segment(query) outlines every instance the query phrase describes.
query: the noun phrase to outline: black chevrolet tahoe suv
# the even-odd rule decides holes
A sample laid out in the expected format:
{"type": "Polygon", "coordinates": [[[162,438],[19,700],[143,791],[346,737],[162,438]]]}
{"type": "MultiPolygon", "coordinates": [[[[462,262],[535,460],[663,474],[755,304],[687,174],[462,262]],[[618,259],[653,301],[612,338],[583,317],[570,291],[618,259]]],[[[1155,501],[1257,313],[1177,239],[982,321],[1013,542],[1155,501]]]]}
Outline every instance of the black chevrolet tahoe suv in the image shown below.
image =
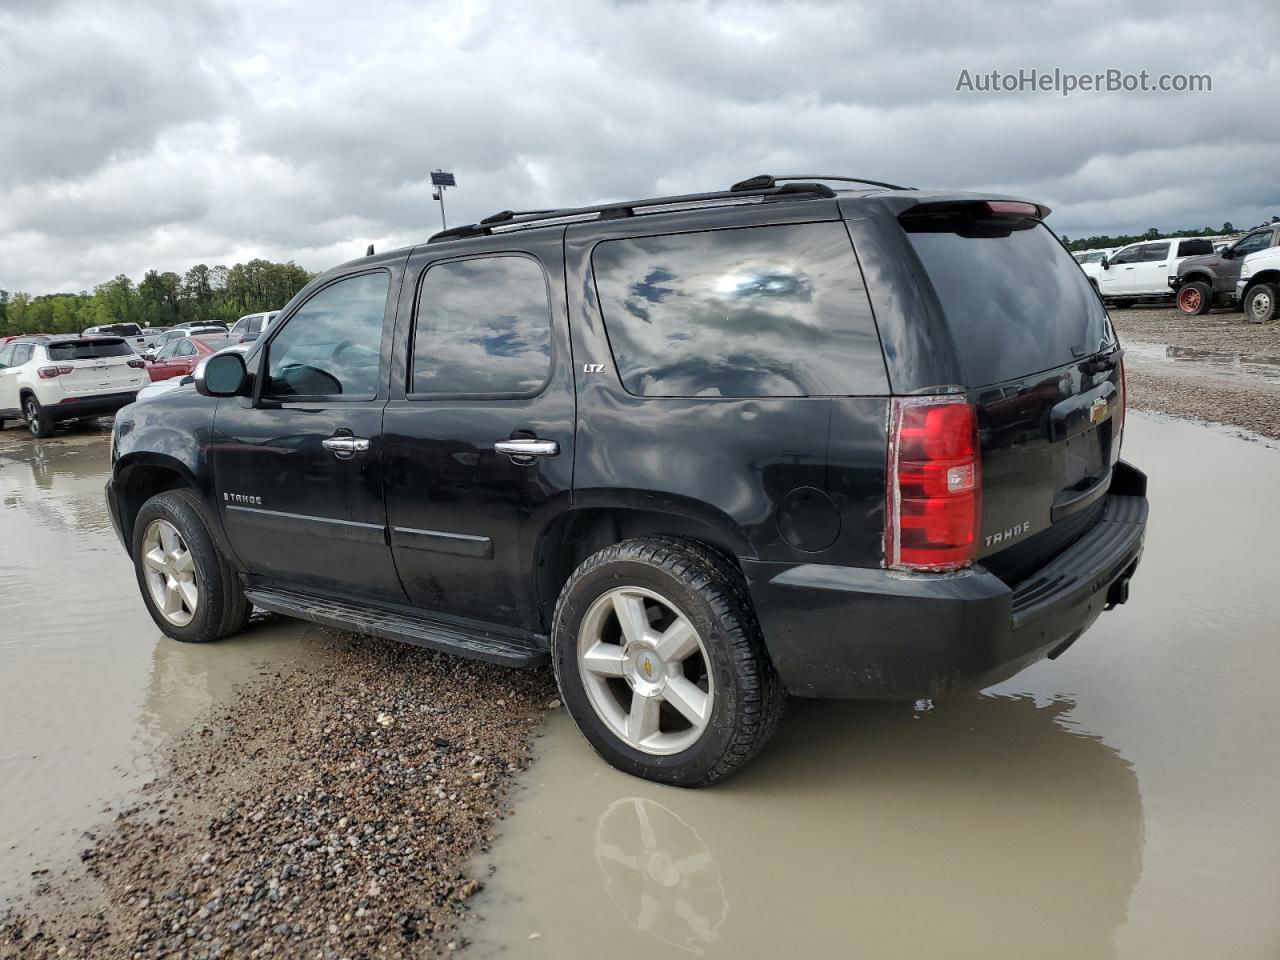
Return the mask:
{"type": "Polygon", "coordinates": [[[725,191],[557,211],[504,212],[409,248],[365,257],[324,273],[300,292],[251,350],[204,359],[190,385],[130,406],[116,418],[107,500],[154,622],[175,640],[208,641],[242,630],[252,607],[516,667],[552,662],[565,705],[592,746],[615,767],[657,781],[694,787],[721,779],[758,753],[774,730],[786,696],[921,699],[989,685],[1070,646],[1104,610],[1126,600],[1146,530],[1145,475],[1119,458],[1125,411],[1122,353],[1100,299],[1044,220],[1048,208],[1012,198],[908,189],[845,178],[756,177],[725,191]]]}

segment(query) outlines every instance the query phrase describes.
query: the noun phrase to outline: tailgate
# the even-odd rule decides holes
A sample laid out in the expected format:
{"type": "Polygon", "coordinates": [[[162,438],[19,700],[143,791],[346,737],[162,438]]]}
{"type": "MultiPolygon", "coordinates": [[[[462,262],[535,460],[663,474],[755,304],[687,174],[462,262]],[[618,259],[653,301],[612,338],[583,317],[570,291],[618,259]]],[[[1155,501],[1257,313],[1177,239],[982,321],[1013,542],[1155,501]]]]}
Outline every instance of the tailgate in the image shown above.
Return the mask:
{"type": "Polygon", "coordinates": [[[122,338],[102,338],[91,340],[84,339],[64,342],[54,341],[48,344],[49,361],[62,371],[56,378],[57,385],[68,398],[122,392],[138,388],[145,382],[145,371],[129,364],[139,362],[130,345],[122,338]]]}
{"type": "Polygon", "coordinates": [[[976,403],[981,459],[981,512],[976,557],[1007,582],[1017,582],[1083,535],[1102,515],[1112,467],[1119,457],[1124,406],[1121,354],[1105,310],[1073,258],[1036,215],[1000,216],[984,210],[985,204],[969,202],[962,205],[942,204],[906,212],[900,219],[943,316],[971,402],[976,403]]]}

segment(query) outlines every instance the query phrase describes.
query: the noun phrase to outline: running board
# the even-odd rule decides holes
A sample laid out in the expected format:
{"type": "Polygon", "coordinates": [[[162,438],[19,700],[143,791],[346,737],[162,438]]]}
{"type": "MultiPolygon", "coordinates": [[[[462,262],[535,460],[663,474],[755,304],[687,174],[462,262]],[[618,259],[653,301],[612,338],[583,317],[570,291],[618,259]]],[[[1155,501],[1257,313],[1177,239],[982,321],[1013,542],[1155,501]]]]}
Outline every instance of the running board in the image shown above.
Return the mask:
{"type": "Polygon", "coordinates": [[[547,650],[537,635],[502,632],[424,616],[401,613],[274,587],[251,585],[244,587],[247,600],[258,608],[327,626],[372,635],[461,656],[507,666],[522,667],[541,665],[548,661],[547,650]]]}

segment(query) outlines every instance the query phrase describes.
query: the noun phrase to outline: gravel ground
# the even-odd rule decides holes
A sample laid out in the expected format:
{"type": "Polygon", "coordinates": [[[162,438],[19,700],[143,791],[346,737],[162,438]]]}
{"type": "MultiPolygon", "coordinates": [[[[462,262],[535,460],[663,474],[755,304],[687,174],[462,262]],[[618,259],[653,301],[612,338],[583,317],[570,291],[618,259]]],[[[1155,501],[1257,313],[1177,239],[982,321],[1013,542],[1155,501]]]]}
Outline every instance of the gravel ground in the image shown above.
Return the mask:
{"type": "Polygon", "coordinates": [[[418,957],[444,954],[462,945],[456,926],[483,880],[467,875],[466,862],[494,839],[500,820],[509,813],[504,792],[513,775],[528,766],[530,733],[558,700],[549,671],[508,670],[379,640],[336,635],[319,644],[308,665],[246,686],[236,701],[178,739],[164,774],[146,788],[140,801],[87,841],[82,868],[48,879],[0,918],[0,955],[7,957],[418,957]]]}
{"type": "Polygon", "coordinates": [[[1199,377],[1193,367],[1146,363],[1126,364],[1130,406],[1179,416],[1240,427],[1269,438],[1280,439],[1280,339],[1280,324],[1248,324],[1240,312],[1220,309],[1198,317],[1188,317],[1169,307],[1128,308],[1109,311],[1122,340],[1139,341],[1276,361],[1276,377],[1269,383],[1259,378],[1219,376],[1210,371],[1199,377]]]}

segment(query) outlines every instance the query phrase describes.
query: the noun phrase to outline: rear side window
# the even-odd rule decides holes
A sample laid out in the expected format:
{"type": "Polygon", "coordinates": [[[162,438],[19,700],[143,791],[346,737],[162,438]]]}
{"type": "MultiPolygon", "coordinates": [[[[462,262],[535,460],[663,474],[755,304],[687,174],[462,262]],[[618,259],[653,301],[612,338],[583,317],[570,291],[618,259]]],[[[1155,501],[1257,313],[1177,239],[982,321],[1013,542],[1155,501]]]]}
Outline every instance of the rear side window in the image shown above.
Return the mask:
{"type": "Polygon", "coordinates": [[[18,344],[15,350],[13,357],[13,366],[20,366],[28,362],[31,358],[33,351],[33,345],[29,343],[18,344]]]}
{"type": "Polygon", "coordinates": [[[428,268],[419,293],[409,394],[454,394],[524,396],[537,392],[549,377],[551,358],[551,313],[545,276],[538,262],[522,256],[497,256],[439,263],[428,268]]]}
{"type": "Polygon", "coordinates": [[[1141,250],[1140,262],[1157,262],[1168,258],[1170,245],[1168,242],[1158,243],[1144,244],[1141,250]]]}
{"type": "Polygon", "coordinates": [[[133,356],[133,349],[124,340],[114,339],[62,343],[54,342],[47,345],[48,353],[50,361],[61,361],[133,356]]]}
{"type": "Polygon", "coordinates": [[[1181,257],[1205,255],[1212,254],[1214,250],[1212,241],[1205,239],[1192,239],[1179,241],[1177,256],[1181,257]]]}
{"type": "Polygon", "coordinates": [[[912,246],[937,295],[971,387],[984,386],[1052,368],[1097,352],[1112,339],[1107,315],[1088,280],[1050,230],[1042,225],[998,235],[963,235],[943,229],[931,229],[929,220],[915,225],[908,217],[903,222],[912,246]]]}
{"type": "Polygon", "coordinates": [[[752,397],[874,394],[887,392],[887,381],[879,340],[860,273],[844,223],[810,223],[603,241],[594,249],[592,261],[601,306],[614,359],[626,390],[634,395],[664,397],[752,397]]]}

